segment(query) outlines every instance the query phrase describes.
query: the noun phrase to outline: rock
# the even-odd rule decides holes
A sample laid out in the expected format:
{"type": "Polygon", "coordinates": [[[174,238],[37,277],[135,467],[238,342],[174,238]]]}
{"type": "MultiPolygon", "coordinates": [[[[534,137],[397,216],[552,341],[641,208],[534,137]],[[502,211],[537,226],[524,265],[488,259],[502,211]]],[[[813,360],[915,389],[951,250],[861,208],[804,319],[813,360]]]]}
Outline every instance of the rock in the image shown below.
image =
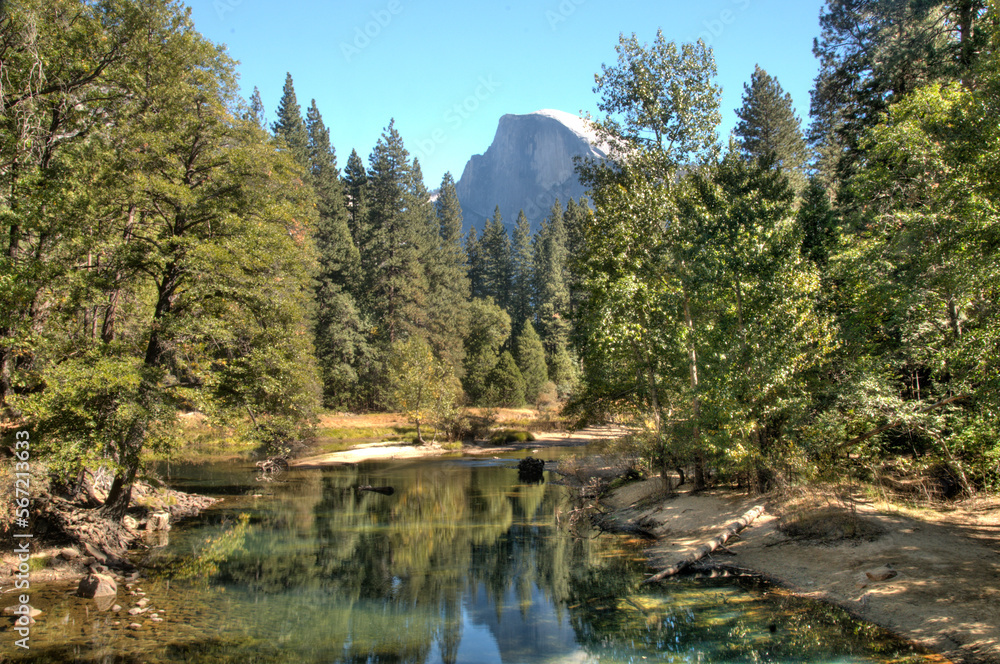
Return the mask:
{"type": "Polygon", "coordinates": [[[107,555],[96,547],[88,542],[84,542],[83,547],[88,556],[102,564],[107,562],[107,555]]]}
{"type": "Polygon", "coordinates": [[[534,483],[543,482],[544,461],[531,457],[526,457],[519,462],[518,467],[518,477],[521,482],[534,483]]]}
{"type": "Polygon", "coordinates": [[[154,622],[162,622],[165,620],[164,619],[154,615],[155,616],[151,616],[151,620],[154,622]]]}
{"type": "Polygon", "coordinates": [[[156,512],[150,515],[145,527],[147,531],[151,532],[162,531],[166,531],[170,529],[170,513],[165,511],[161,512],[156,512]]]}
{"type": "Polygon", "coordinates": [[[139,599],[135,606],[142,608],[146,607],[149,603],[150,599],[144,597],[140,599],[139,599]]]}
{"type": "Polygon", "coordinates": [[[111,607],[111,611],[116,612],[118,612],[122,610],[122,606],[118,604],[115,604],[111,607]]]}
{"type": "Polygon", "coordinates": [[[134,607],[130,609],[129,608],[128,614],[132,616],[139,615],[145,612],[147,610],[139,607],[134,607]]]}
{"type": "Polygon", "coordinates": [[[136,530],[139,528],[139,524],[137,520],[133,517],[129,515],[124,516],[122,523],[125,527],[130,530],[136,530]]]}
{"type": "MultiPolygon", "coordinates": [[[[3,609],[3,614],[9,616],[15,616],[26,615],[16,613],[16,612],[20,605],[12,605],[14,606],[9,606],[3,609]]],[[[27,614],[32,620],[43,612],[29,605],[27,614]]]]}
{"type": "Polygon", "coordinates": [[[79,558],[81,555],[80,551],[73,547],[68,547],[61,549],[57,555],[61,558],[65,560],[73,560],[79,558]]]}
{"type": "Polygon", "coordinates": [[[484,154],[471,156],[456,186],[466,230],[472,225],[481,230],[484,222],[493,215],[495,207],[499,206],[502,217],[508,226],[512,226],[520,210],[524,210],[533,230],[537,229],[557,198],[564,204],[571,198],[577,199],[586,193],[575,170],[574,157],[603,159],[606,154],[597,137],[579,116],[556,110],[541,110],[533,113],[521,115],[508,114],[501,117],[493,141],[484,154]]]}
{"type": "Polygon", "coordinates": [[[85,577],[81,580],[77,590],[77,595],[82,597],[91,598],[109,596],[117,595],[117,586],[113,578],[103,574],[92,573],[85,577]]]}
{"type": "Polygon", "coordinates": [[[867,578],[872,581],[884,581],[893,578],[898,575],[897,571],[887,565],[876,569],[864,572],[867,578]]]}
{"type": "Polygon", "coordinates": [[[128,628],[133,630],[137,630],[141,629],[141,625],[133,622],[128,625],[128,628]]]}

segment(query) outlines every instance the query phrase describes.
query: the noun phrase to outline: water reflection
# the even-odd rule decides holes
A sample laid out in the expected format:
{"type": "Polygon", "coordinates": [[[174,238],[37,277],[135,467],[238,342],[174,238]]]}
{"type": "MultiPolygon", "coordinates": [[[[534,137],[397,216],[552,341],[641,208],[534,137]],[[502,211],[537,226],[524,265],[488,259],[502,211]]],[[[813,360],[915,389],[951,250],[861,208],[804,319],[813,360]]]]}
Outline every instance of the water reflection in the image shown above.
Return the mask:
{"type": "MultiPolygon", "coordinates": [[[[616,536],[576,535],[557,523],[572,507],[568,490],[548,483],[520,485],[512,463],[435,459],[407,464],[373,463],[360,466],[288,473],[285,482],[269,484],[270,498],[230,498],[228,507],[211,511],[196,524],[173,530],[169,548],[150,553],[165,577],[148,588],[154,606],[165,609],[166,622],[127,633],[112,617],[95,620],[84,600],[62,596],[46,625],[39,624],[34,661],[209,662],[478,663],[530,664],[546,662],[879,661],[912,656],[908,649],[872,627],[854,622],[834,610],[725,583],[692,581],[636,590],[645,570],[640,551],[616,536]],[[228,558],[193,581],[180,581],[172,570],[191,567],[193,555],[234,530],[238,513],[250,511],[251,523],[228,558]],[[394,486],[393,496],[355,490],[359,485],[394,486]],[[69,629],[52,629],[58,615],[69,629]]],[[[227,494],[260,492],[228,474],[220,478],[227,494]]],[[[210,484],[204,476],[197,479],[203,490],[210,484]]]]}

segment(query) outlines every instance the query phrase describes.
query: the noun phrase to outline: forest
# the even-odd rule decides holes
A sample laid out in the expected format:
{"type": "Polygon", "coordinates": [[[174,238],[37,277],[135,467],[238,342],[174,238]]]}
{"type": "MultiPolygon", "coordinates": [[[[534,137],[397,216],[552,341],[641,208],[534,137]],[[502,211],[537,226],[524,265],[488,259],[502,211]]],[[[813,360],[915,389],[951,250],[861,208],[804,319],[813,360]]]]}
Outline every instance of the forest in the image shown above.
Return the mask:
{"type": "Polygon", "coordinates": [[[366,159],[353,150],[342,167],[317,104],[301,104],[289,73],[271,125],[258,91],[247,101],[238,95],[236,62],[198,33],[185,6],[171,0],[16,0],[0,5],[0,422],[6,438],[26,428],[53,479],[69,482],[88,467],[112,467],[115,479],[101,513],[120,521],[147,456],[180,446],[180,414],[198,412],[233,438],[255,442],[263,454],[285,453],[292,441],[308,441],[319,412],[399,411],[421,424],[460,440],[469,434],[469,408],[525,405],[555,410],[572,422],[626,422],[655,470],[688,472],[698,487],[728,482],[755,492],[852,473],[862,478],[889,471],[934,476],[950,495],[1000,490],[1000,12],[995,0],[827,0],[813,49],[819,62],[806,131],[777,79],[758,66],[746,84],[734,133],[719,138],[722,113],[713,52],[707,45],[621,35],[615,61],[596,74],[594,127],[610,150],[608,159],[576,166],[590,196],[554,204],[540,230],[496,214],[482,230],[465,231],[452,175],[432,194],[391,119],[366,159]]]}

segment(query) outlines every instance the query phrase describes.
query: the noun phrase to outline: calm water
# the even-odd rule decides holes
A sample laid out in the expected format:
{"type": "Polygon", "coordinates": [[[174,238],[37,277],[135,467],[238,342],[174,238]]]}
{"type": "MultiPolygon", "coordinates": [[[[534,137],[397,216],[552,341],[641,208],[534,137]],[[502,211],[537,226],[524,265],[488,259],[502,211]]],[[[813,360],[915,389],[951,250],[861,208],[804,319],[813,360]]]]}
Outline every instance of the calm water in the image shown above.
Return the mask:
{"type": "MultiPolygon", "coordinates": [[[[519,485],[512,461],[454,458],[293,472],[270,484],[256,483],[251,470],[215,467],[170,469],[175,486],[226,496],[225,505],[171,531],[168,545],[150,549],[149,560],[158,569],[156,578],[139,583],[153,610],[133,618],[125,614],[137,598],[118,593],[119,613],[98,612],[91,601],[74,598],[70,587],[50,587],[32,598],[46,612],[32,630],[30,660],[49,662],[185,662],[464,663],[489,664],[664,662],[918,662],[924,658],[876,628],[850,620],[839,611],[793,598],[777,591],[716,580],[689,580],[639,588],[645,569],[640,544],[613,535],[574,531],[566,526],[572,505],[567,489],[551,484],[519,485]],[[394,486],[392,497],[354,490],[358,485],[394,486]],[[132,620],[143,624],[140,630],[126,629],[132,620]],[[148,618],[156,610],[163,622],[148,618]],[[239,514],[251,515],[242,526],[239,514]]],[[[3,653],[26,659],[12,648],[10,630],[3,637],[3,653]]]]}

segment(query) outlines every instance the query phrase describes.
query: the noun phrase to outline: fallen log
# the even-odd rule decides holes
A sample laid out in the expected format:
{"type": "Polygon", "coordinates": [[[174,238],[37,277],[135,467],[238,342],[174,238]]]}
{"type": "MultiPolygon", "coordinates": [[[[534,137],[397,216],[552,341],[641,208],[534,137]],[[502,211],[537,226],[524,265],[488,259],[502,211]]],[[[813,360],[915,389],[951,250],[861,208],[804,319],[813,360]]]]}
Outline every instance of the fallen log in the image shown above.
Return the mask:
{"type": "Polygon", "coordinates": [[[708,555],[726,543],[729,539],[747,526],[764,512],[764,506],[758,505],[749,510],[738,519],[730,524],[721,532],[684,559],[646,579],[643,583],[646,584],[655,582],[676,574],[708,555]]]}

